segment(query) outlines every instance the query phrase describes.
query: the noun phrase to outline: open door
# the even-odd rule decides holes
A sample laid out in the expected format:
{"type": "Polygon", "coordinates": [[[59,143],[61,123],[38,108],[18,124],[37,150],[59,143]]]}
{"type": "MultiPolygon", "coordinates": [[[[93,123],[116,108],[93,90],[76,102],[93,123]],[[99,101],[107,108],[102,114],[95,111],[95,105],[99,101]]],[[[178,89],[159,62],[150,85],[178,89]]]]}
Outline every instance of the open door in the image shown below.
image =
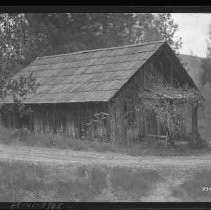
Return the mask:
{"type": "Polygon", "coordinates": [[[145,125],[146,131],[146,135],[158,135],[159,131],[158,133],[158,123],[157,121],[155,112],[151,112],[147,115],[146,120],[146,127],[145,125]]]}

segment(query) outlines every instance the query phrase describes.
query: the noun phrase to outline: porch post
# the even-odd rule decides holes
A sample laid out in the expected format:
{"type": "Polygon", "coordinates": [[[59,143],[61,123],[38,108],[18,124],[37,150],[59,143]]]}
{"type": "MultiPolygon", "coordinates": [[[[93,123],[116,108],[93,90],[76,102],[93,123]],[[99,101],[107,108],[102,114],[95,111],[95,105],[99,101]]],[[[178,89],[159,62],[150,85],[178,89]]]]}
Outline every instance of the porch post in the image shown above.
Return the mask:
{"type": "Polygon", "coordinates": [[[198,133],[198,106],[193,106],[192,109],[192,133],[198,133]]]}

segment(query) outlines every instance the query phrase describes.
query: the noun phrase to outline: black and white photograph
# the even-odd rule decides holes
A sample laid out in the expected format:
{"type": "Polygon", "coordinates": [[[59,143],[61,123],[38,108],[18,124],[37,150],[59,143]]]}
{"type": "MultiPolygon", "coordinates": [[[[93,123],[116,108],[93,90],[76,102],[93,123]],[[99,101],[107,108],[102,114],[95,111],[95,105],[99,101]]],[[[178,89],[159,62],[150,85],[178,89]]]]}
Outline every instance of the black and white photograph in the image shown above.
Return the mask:
{"type": "Polygon", "coordinates": [[[23,202],[54,202],[57,210],[61,208],[62,202],[194,202],[211,202],[211,13],[146,13],[140,12],[57,12],[47,12],[0,13],[0,179],[0,202],[16,202],[17,205],[23,202]]]}

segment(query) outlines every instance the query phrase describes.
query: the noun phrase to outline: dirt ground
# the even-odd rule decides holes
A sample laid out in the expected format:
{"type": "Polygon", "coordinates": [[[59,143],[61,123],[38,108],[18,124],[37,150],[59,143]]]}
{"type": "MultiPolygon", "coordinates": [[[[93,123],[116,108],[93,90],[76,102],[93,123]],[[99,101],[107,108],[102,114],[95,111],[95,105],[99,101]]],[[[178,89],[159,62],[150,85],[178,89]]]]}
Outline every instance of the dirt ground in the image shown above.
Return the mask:
{"type": "Polygon", "coordinates": [[[158,201],[190,201],[188,196],[179,186],[196,172],[211,169],[211,154],[202,155],[194,156],[173,156],[169,157],[149,156],[145,156],[135,157],[123,154],[111,153],[112,152],[106,153],[89,152],[81,151],[75,151],[68,149],[38,148],[40,147],[15,146],[0,144],[0,160],[4,161],[27,161],[39,164],[46,164],[51,165],[53,164],[56,168],[56,165],[64,165],[69,164],[78,165],[101,164],[111,166],[132,167],[136,167],[153,169],[157,170],[162,177],[165,177],[165,180],[157,183],[156,187],[142,200],[151,202],[158,201]],[[183,196],[182,200],[172,194],[172,189],[177,187],[177,191],[181,189],[183,196]]]}
{"type": "Polygon", "coordinates": [[[171,156],[167,157],[153,156],[142,156],[136,157],[124,154],[108,152],[104,153],[100,153],[88,151],[77,151],[69,149],[62,149],[48,148],[36,147],[8,145],[0,144],[0,160],[21,160],[26,161],[39,162],[43,164],[70,164],[74,163],[79,164],[102,164],[118,166],[137,167],[155,168],[166,167],[172,167],[170,168],[179,167],[187,169],[190,168],[202,168],[206,167],[211,168],[211,153],[205,155],[183,156],[171,156]]]}

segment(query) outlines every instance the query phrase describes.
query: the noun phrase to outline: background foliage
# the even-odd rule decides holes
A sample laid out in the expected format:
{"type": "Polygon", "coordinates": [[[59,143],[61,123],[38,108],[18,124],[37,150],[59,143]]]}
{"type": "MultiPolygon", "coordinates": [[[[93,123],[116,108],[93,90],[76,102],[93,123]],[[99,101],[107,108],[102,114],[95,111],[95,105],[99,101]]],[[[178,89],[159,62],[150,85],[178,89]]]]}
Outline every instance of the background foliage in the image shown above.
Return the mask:
{"type": "Polygon", "coordinates": [[[160,14],[144,13],[26,13],[22,14],[10,13],[4,13],[0,15],[0,94],[2,103],[4,103],[4,99],[8,94],[12,95],[14,101],[21,103],[22,99],[28,94],[36,90],[37,85],[33,75],[23,75],[15,81],[9,78],[30,63],[37,57],[62,53],[69,53],[75,51],[118,46],[122,45],[153,41],[157,41],[162,39],[166,39],[177,54],[181,44],[181,38],[175,41],[174,36],[179,26],[172,21],[171,14],[165,13],[160,14]]]}

